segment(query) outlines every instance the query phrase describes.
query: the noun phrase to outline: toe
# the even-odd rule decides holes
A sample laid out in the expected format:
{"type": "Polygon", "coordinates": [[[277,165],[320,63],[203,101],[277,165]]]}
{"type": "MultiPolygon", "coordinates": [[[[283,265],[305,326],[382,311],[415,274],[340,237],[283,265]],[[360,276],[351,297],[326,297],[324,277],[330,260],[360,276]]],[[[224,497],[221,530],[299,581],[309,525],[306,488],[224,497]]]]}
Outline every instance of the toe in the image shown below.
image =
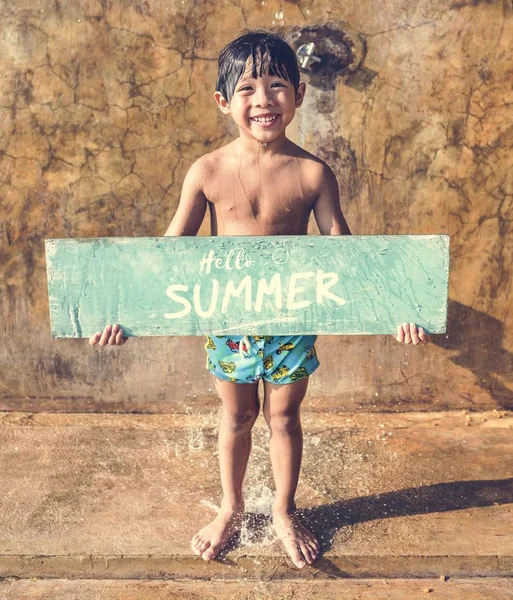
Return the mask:
{"type": "Polygon", "coordinates": [[[306,562],[303,556],[299,550],[295,550],[295,551],[292,558],[294,563],[298,568],[302,568],[306,566],[306,562]]]}
{"type": "Polygon", "coordinates": [[[222,540],[215,540],[211,545],[209,549],[212,553],[212,558],[214,558],[217,556],[224,544],[222,540]]]}
{"type": "Polygon", "coordinates": [[[314,547],[308,546],[308,550],[312,564],[317,558],[317,552],[314,547]]]}
{"type": "Polygon", "coordinates": [[[202,555],[203,559],[207,561],[213,559],[215,555],[214,549],[211,547],[210,547],[205,551],[204,551],[202,555]]]}
{"type": "Polygon", "coordinates": [[[300,549],[303,556],[307,564],[311,564],[313,561],[311,554],[311,550],[310,549],[306,543],[301,542],[300,545],[300,549]]]}

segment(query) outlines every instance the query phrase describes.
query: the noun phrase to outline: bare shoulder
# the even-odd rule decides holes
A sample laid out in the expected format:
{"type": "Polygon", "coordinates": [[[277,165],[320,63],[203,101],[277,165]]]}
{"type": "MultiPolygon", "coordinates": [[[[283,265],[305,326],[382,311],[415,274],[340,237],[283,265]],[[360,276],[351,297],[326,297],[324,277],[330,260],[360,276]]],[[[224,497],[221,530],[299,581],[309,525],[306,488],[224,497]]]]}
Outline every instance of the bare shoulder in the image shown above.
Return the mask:
{"type": "Polygon", "coordinates": [[[195,178],[199,180],[203,180],[205,176],[207,176],[211,167],[211,162],[208,157],[210,155],[206,154],[197,158],[192,164],[189,170],[191,174],[195,178]]]}
{"type": "Polygon", "coordinates": [[[312,190],[320,191],[327,182],[332,181],[335,177],[334,173],[327,163],[315,155],[301,148],[300,156],[299,156],[302,167],[302,171],[312,190]]]}
{"type": "Polygon", "coordinates": [[[211,152],[204,154],[201,158],[203,164],[203,168],[209,170],[214,170],[219,167],[219,165],[227,159],[233,156],[233,142],[231,142],[211,152]]]}
{"type": "Polygon", "coordinates": [[[196,188],[199,189],[206,195],[208,184],[218,171],[218,166],[220,163],[219,157],[217,154],[218,150],[213,152],[204,154],[195,160],[190,167],[186,176],[186,181],[188,182],[196,188]]]}
{"type": "Polygon", "coordinates": [[[200,163],[201,176],[203,181],[203,190],[207,198],[211,202],[216,203],[216,199],[220,184],[227,176],[229,166],[233,157],[233,142],[229,143],[211,152],[204,154],[198,160],[200,163]]]}

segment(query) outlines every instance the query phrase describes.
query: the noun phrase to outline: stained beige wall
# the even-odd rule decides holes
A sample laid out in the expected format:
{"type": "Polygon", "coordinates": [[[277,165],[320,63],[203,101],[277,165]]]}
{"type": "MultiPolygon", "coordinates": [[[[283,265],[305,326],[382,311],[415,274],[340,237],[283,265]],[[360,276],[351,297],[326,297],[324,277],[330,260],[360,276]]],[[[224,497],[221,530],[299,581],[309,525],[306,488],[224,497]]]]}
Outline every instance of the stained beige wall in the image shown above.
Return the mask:
{"type": "MultiPolygon", "coordinates": [[[[247,29],[268,28],[289,36],[305,27],[328,22],[356,36],[361,43],[358,68],[330,76],[329,81],[305,75],[307,98],[287,132],[292,139],[328,162],[338,175],[344,214],[354,234],[451,234],[449,330],[424,347],[402,346],[391,336],[322,336],[317,344],[322,366],[312,378],[307,403],[310,408],[390,410],[513,407],[513,345],[512,280],[513,10],[510,2],[413,1],[225,2],[158,1],[0,2],[0,266],[0,409],[49,410],[206,411],[219,404],[206,369],[202,338],[138,338],[119,348],[91,348],[85,340],[52,340],[50,336],[44,252],[44,238],[163,235],[175,211],[185,173],[195,158],[230,141],[238,131],[217,109],[213,100],[218,50],[247,29]]],[[[206,221],[199,234],[210,233],[206,221]]]]}

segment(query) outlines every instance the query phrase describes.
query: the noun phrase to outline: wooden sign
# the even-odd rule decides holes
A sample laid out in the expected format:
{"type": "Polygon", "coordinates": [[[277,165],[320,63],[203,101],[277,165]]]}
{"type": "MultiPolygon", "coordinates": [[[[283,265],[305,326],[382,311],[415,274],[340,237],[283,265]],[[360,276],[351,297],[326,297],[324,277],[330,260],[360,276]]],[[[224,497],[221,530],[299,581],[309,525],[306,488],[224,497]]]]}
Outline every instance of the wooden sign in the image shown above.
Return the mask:
{"type": "Polygon", "coordinates": [[[399,324],[413,322],[429,333],[446,332],[449,260],[449,235],[353,235],[349,236],[269,236],[45,239],[51,329],[53,338],[87,338],[109,324],[119,323],[126,336],[200,335],[384,334],[395,334],[399,324]]]}

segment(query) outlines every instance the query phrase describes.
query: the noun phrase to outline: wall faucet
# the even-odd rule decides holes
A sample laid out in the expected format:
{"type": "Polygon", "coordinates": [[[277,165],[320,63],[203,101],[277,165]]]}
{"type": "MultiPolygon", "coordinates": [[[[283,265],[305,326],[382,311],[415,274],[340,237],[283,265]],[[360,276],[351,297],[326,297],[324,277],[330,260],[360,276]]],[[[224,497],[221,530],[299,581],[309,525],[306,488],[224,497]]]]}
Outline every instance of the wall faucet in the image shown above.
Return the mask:
{"type": "Polygon", "coordinates": [[[321,62],[321,58],[314,54],[315,48],[315,44],[311,41],[310,43],[304,44],[299,47],[296,53],[299,59],[301,67],[305,69],[311,69],[310,65],[314,62],[321,62]]]}

